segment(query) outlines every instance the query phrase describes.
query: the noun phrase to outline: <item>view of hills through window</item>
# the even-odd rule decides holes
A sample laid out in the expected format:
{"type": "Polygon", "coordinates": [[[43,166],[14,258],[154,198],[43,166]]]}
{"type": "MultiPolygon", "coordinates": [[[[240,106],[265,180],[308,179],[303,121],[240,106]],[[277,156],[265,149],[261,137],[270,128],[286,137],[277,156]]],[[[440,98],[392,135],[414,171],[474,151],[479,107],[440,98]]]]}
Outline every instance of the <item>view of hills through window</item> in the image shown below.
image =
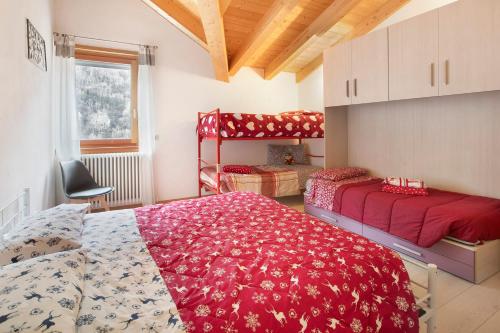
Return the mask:
{"type": "Polygon", "coordinates": [[[131,136],[131,66],[128,64],[120,64],[79,60],[76,64],[76,105],[79,122],[81,139],[88,140],[111,139],[129,139],[131,136]]]}

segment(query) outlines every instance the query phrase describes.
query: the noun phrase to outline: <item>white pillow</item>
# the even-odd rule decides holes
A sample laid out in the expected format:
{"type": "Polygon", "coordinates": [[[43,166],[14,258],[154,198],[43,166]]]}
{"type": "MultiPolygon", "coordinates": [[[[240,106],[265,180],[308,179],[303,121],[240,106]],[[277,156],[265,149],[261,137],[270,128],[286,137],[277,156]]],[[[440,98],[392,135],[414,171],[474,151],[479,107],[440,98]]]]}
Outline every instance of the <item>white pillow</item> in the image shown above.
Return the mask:
{"type": "Polygon", "coordinates": [[[88,205],[61,205],[39,213],[33,216],[28,218],[9,232],[9,236],[0,244],[0,266],[6,265],[28,259],[52,253],[81,248],[81,238],[83,218],[88,205]]]}
{"type": "Polygon", "coordinates": [[[90,204],[88,203],[85,203],[81,204],[61,204],[55,207],[40,212],[36,215],[51,215],[61,213],[67,213],[72,212],[76,213],[81,214],[82,218],[83,218],[88,211],[90,204]]]}
{"type": "Polygon", "coordinates": [[[84,283],[83,278],[85,267],[85,253],[78,250],[57,253],[24,261],[19,263],[6,266],[0,269],[0,313],[2,317],[0,324],[0,332],[76,332],[75,325],[80,305],[84,283]]]}
{"type": "MultiPolygon", "coordinates": [[[[89,209],[90,205],[91,204],[85,203],[83,204],[62,204],[57,206],[40,212],[33,216],[45,216],[53,214],[62,211],[70,212],[74,212],[82,215],[82,220],[89,209]]],[[[31,224],[36,221],[29,217],[13,228],[17,229],[27,224],[31,224]]],[[[12,229],[11,231],[3,235],[3,240],[7,240],[12,237],[12,229]]]]}

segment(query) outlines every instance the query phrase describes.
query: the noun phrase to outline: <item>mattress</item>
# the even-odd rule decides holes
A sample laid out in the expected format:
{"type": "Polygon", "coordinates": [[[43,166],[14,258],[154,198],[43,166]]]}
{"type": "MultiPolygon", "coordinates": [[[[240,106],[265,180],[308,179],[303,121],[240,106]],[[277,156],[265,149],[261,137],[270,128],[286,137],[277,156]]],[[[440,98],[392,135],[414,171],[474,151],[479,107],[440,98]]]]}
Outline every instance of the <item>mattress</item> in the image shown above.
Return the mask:
{"type": "MultiPolygon", "coordinates": [[[[225,193],[237,191],[243,192],[247,191],[262,194],[271,197],[281,197],[301,194],[299,184],[300,183],[299,174],[303,177],[305,172],[313,169],[305,168],[299,173],[298,169],[287,168],[281,165],[263,165],[259,166],[253,166],[253,173],[249,174],[221,173],[221,192],[225,193]]],[[[217,173],[215,167],[206,167],[201,170],[200,177],[203,183],[207,184],[212,188],[217,188],[216,179],[217,173]]]]}
{"type": "MultiPolygon", "coordinates": [[[[330,185],[336,188],[332,203],[324,203],[316,199],[322,196],[317,186],[315,193],[309,197],[310,202],[321,208],[330,210],[409,241],[422,247],[430,247],[443,238],[450,237],[469,243],[475,243],[482,241],[500,239],[500,200],[445,191],[429,188],[429,196],[416,196],[381,192],[382,180],[378,179],[339,185],[334,183],[330,185]]],[[[312,180],[311,187],[315,187],[312,180]]]]}
{"type": "Polygon", "coordinates": [[[397,254],[362,237],[345,231],[278,203],[272,199],[253,193],[234,192],[226,194],[135,209],[139,229],[175,302],[181,318],[189,332],[330,332],[334,330],[354,332],[418,332],[418,317],[408,275],[401,260],[397,254]]]}
{"type": "MultiPolygon", "coordinates": [[[[220,113],[220,135],[224,138],[270,138],[285,137],[308,138],[324,138],[324,117],[322,113],[306,112],[302,114],[278,115],[256,114],[232,113],[220,113]]],[[[216,127],[217,119],[215,114],[209,114],[201,118],[198,129],[203,137],[216,137],[217,133],[216,127]]]]}

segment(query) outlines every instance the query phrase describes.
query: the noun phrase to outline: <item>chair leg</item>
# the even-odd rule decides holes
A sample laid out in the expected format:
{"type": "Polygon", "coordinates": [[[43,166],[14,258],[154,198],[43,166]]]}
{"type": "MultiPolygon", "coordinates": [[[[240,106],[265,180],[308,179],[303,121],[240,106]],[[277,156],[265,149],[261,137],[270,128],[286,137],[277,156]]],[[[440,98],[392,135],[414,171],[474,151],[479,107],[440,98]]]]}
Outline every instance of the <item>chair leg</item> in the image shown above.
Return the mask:
{"type": "Polygon", "coordinates": [[[100,196],[99,199],[100,205],[102,209],[103,207],[105,211],[109,211],[110,209],[110,208],[105,197],[106,196],[100,196]]]}
{"type": "Polygon", "coordinates": [[[92,201],[89,197],[89,199],[70,199],[69,203],[72,204],[77,204],[88,203],[89,205],[88,210],[87,208],[87,213],[91,214],[90,213],[92,212],[92,201]]]}

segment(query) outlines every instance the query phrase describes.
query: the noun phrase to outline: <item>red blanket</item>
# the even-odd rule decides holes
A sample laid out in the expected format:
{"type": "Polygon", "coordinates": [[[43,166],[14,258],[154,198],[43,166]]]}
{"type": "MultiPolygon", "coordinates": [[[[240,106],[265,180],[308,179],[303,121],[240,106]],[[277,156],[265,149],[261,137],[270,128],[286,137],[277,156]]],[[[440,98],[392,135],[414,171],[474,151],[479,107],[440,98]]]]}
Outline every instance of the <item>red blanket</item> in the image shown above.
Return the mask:
{"type": "Polygon", "coordinates": [[[159,268],[177,306],[188,332],[226,332],[230,333],[257,332],[396,332],[418,332],[418,321],[414,299],[410,288],[408,275],[398,255],[361,237],[329,225],[322,221],[282,205],[273,200],[257,194],[236,192],[227,194],[135,209],[139,230],[159,268]]]}
{"type": "Polygon", "coordinates": [[[343,185],[336,192],[333,207],[334,211],[363,223],[380,229],[424,247],[430,247],[447,235],[472,243],[483,240],[489,240],[500,239],[500,200],[432,189],[428,189],[429,196],[416,196],[381,192],[382,181],[374,181],[343,185]]]}

